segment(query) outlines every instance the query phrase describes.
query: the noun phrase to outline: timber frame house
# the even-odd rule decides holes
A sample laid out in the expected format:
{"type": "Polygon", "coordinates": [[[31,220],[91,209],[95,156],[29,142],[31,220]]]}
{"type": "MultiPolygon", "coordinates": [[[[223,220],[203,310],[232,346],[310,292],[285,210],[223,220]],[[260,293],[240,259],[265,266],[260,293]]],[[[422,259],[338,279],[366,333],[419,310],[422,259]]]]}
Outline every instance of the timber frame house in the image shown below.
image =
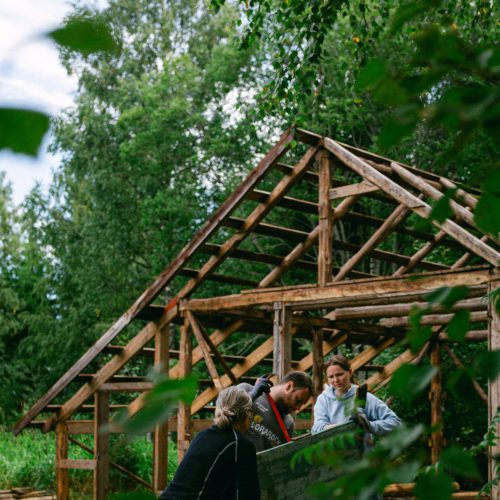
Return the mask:
{"type": "MultiPolygon", "coordinates": [[[[267,363],[279,377],[291,369],[312,371],[317,393],[323,389],[323,358],[343,344],[354,345],[353,370],[364,373],[371,392],[387,384],[395,370],[405,363],[419,363],[425,355],[438,368],[443,349],[459,367],[462,362],[452,350],[453,342],[445,332],[453,312],[462,309],[470,311],[471,330],[467,333],[466,342],[487,342],[489,349],[500,349],[500,322],[490,294],[499,287],[499,248],[496,236],[482,233],[474,223],[473,215],[479,193],[446,179],[301,129],[292,128],[287,131],[154,282],[97,341],[15,425],[15,435],[27,427],[39,427],[45,432],[55,430],[57,446],[57,498],[69,499],[69,469],[82,468],[94,471],[94,499],[107,498],[109,467],[115,467],[157,493],[166,487],[168,431],[176,432],[180,458],[188,447],[192,433],[211,424],[209,419],[190,417],[208,414],[220,389],[242,381],[252,381],[251,369],[267,363]],[[148,484],[109,460],[109,436],[97,430],[110,419],[112,393],[129,393],[128,413],[133,414],[140,409],[151,383],[144,378],[118,374],[133,358],[151,357],[154,365],[176,379],[188,375],[197,363],[205,363],[211,379],[200,381],[200,390],[191,405],[181,405],[176,417],[154,431],[153,484],[148,484]],[[400,341],[408,330],[411,307],[425,303],[428,294],[442,286],[468,286],[468,294],[448,311],[435,306],[421,321],[432,327],[432,337],[416,354],[403,345],[386,365],[370,364],[379,354],[400,341]],[[430,216],[431,205],[452,189],[453,195],[450,202],[451,216],[442,222],[433,221],[423,228],[415,223],[430,216]],[[237,356],[221,350],[235,332],[245,332],[254,338],[250,352],[237,356]],[[68,459],[69,443],[85,448],[93,456],[87,460],[68,459]],[[386,210],[386,218],[370,216],[363,202],[367,201],[386,210]],[[73,437],[78,434],[94,434],[94,451],[73,437]],[[295,213],[286,220],[298,220],[297,228],[275,223],[285,213],[295,213]],[[208,282],[219,283],[224,295],[202,292],[208,282]],[[144,324],[139,332],[123,339],[123,332],[138,321],[144,324]],[[456,256],[453,266],[440,263],[441,255],[456,256]],[[291,195],[297,192],[314,194],[307,199],[291,195]],[[89,410],[95,416],[90,420],[80,419],[89,410]],[[296,344],[311,346],[307,355],[296,344]],[[93,374],[86,373],[90,364],[98,367],[93,374]],[[280,241],[274,246],[258,242],[280,241]],[[277,248],[274,254],[261,248],[277,248]],[[292,157],[293,167],[283,161],[292,157]],[[349,237],[358,234],[358,242],[349,237]]],[[[431,425],[442,421],[442,388],[440,372],[431,383],[431,425]]],[[[487,407],[490,421],[500,405],[500,382],[490,381],[488,393],[476,388],[487,407]]],[[[443,446],[443,430],[437,427],[430,440],[432,462],[436,461],[443,446]]],[[[494,465],[490,458],[490,478],[494,465]]]]}

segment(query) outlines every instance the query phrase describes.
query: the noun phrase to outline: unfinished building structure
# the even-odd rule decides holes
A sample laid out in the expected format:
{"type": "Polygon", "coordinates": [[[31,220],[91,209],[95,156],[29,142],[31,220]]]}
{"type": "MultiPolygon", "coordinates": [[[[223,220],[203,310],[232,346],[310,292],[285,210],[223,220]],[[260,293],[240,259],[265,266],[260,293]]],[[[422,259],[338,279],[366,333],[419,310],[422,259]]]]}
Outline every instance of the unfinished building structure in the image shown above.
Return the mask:
{"type": "MultiPolygon", "coordinates": [[[[176,431],[180,457],[185,452],[193,433],[211,422],[196,415],[208,411],[221,388],[255,377],[255,369],[265,363],[279,377],[291,369],[311,370],[318,393],[323,387],[323,358],[344,343],[354,347],[353,370],[363,371],[371,392],[385,386],[397,368],[406,363],[417,363],[429,355],[431,364],[439,367],[442,349],[460,366],[445,328],[456,310],[470,310],[471,329],[464,340],[488,343],[489,349],[500,349],[499,319],[491,298],[499,283],[498,265],[500,257],[495,236],[482,233],[472,218],[479,194],[446,179],[301,129],[290,128],[143,294],[17,423],[15,433],[29,426],[57,433],[57,498],[66,499],[69,494],[69,469],[84,468],[94,471],[94,498],[106,498],[109,466],[121,467],[109,461],[109,436],[97,430],[110,419],[110,393],[130,393],[129,414],[135,414],[142,406],[151,382],[124,374],[127,365],[136,357],[151,356],[153,364],[175,378],[187,376],[196,364],[204,362],[211,379],[201,381],[200,390],[191,405],[181,405],[176,416],[154,432],[153,485],[145,485],[157,493],[166,486],[168,431],[176,431]],[[374,364],[374,358],[406,337],[411,308],[425,303],[429,293],[441,287],[467,286],[467,295],[447,311],[438,305],[428,310],[421,323],[432,327],[432,335],[417,353],[402,346],[386,365],[374,364]],[[81,444],[73,435],[94,434],[94,449],[89,460],[68,459],[69,443],[81,444]],[[451,215],[440,222],[435,220],[420,228],[418,221],[428,218],[433,204],[444,196],[450,197],[451,215]],[[231,340],[237,334],[248,340],[243,354],[231,352],[231,340]],[[128,326],[144,323],[136,334],[131,335],[128,326]],[[81,419],[82,412],[93,411],[93,420],[81,419]],[[95,373],[86,373],[90,364],[99,366],[95,373]],[[293,158],[292,167],[283,159],[293,158]]],[[[431,383],[431,424],[442,421],[442,388],[440,372],[431,383]]],[[[488,394],[477,388],[492,418],[499,404],[500,384],[491,381],[488,394]]],[[[431,435],[431,460],[436,461],[444,444],[442,427],[431,435]]]]}

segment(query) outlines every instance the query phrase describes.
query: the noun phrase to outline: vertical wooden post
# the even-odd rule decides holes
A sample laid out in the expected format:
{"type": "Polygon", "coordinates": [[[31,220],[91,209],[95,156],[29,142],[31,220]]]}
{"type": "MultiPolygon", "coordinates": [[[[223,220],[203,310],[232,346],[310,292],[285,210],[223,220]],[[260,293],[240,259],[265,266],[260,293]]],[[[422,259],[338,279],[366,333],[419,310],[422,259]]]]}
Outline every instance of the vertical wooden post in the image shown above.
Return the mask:
{"type": "Polygon", "coordinates": [[[109,432],[102,427],[109,425],[109,392],[97,391],[94,396],[95,400],[94,440],[94,456],[96,463],[94,471],[94,500],[106,500],[108,496],[109,482],[109,432]]]}
{"type": "MultiPolygon", "coordinates": [[[[500,287],[500,272],[496,269],[488,287],[488,295],[490,298],[488,306],[488,350],[500,350],[500,317],[497,310],[498,304],[495,304],[492,295],[500,287]]],[[[492,419],[500,409],[500,380],[498,376],[495,380],[490,380],[488,384],[488,425],[491,425],[492,419]]],[[[500,444],[497,439],[496,445],[489,450],[488,457],[488,479],[491,480],[497,477],[496,469],[500,467],[500,463],[492,457],[500,455],[500,444]]],[[[492,489],[491,498],[500,498],[500,487],[496,484],[492,489]]],[[[500,436],[500,423],[497,422],[495,435],[500,436]]]]}
{"type": "Polygon", "coordinates": [[[438,462],[443,446],[443,430],[442,407],[442,377],[440,367],[441,357],[439,341],[435,340],[431,349],[431,365],[437,368],[438,372],[432,380],[429,396],[431,405],[431,426],[434,428],[438,427],[431,435],[430,441],[431,445],[431,463],[434,464],[438,462]]]}
{"type": "Polygon", "coordinates": [[[291,370],[291,355],[292,339],[291,328],[292,324],[291,319],[291,309],[285,306],[284,302],[274,302],[274,312],[273,335],[274,343],[273,366],[273,372],[277,375],[279,380],[291,370]]]}
{"type": "MultiPolygon", "coordinates": [[[[153,437],[153,489],[158,494],[162,492],[167,486],[168,450],[168,421],[160,425],[156,426],[153,437]]],[[[155,336],[155,342],[154,365],[156,370],[163,374],[168,374],[169,360],[170,324],[162,329],[158,329],[155,336]]]]}
{"type": "Polygon", "coordinates": [[[329,197],[329,191],[331,187],[331,176],[329,154],[325,149],[316,154],[319,161],[319,195],[318,199],[319,221],[318,261],[318,285],[323,286],[332,280],[332,229],[333,221],[331,203],[329,197]]]}
{"type": "Polygon", "coordinates": [[[313,356],[313,371],[314,397],[316,397],[322,392],[323,388],[323,373],[324,369],[323,356],[323,329],[316,329],[313,333],[313,348],[312,352],[313,356]]]}
{"type": "MultiPolygon", "coordinates": [[[[189,446],[191,435],[191,405],[181,403],[178,410],[177,431],[178,459],[179,463],[183,458],[189,446]]],[[[192,338],[190,330],[188,317],[184,316],[184,321],[180,331],[180,349],[179,356],[180,376],[185,377],[191,374],[192,368],[192,338]]]]}
{"type": "Polygon", "coordinates": [[[68,459],[68,431],[66,422],[61,422],[57,424],[55,432],[56,436],[56,478],[57,500],[69,500],[69,470],[66,468],[60,468],[60,461],[68,459]]]}

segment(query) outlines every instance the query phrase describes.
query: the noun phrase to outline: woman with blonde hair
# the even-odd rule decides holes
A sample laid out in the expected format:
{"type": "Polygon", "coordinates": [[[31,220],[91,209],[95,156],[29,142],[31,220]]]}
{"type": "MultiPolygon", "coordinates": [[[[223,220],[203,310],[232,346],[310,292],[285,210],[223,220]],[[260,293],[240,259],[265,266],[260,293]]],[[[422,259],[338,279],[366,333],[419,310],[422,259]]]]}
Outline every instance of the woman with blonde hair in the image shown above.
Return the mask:
{"type": "Polygon", "coordinates": [[[214,500],[259,500],[260,496],[255,447],[242,434],[249,429],[253,415],[251,398],[245,391],[234,386],[222,390],[217,398],[214,422],[213,426],[198,433],[193,440],[172,481],[159,498],[173,500],[187,499],[214,500]]]}

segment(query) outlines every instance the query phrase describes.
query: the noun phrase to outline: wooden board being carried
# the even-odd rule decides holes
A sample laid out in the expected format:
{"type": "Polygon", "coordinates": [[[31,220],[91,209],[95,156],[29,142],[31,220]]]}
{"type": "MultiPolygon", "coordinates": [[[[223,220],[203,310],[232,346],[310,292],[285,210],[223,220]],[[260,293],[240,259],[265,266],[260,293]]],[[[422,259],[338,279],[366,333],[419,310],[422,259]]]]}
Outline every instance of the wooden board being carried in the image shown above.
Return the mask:
{"type": "MultiPolygon", "coordinates": [[[[290,463],[294,454],[310,446],[343,433],[353,431],[359,428],[354,422],[348,422],[317,434],[309,435],[294,441],[257,453],[257,461],[262,500],[293,500],[310,498],[306,492],[307,488],[316,483],[334,480],[339,474],[337,470],[329,465],[311,464],[302,459],[292,470],[290,463]]],[[[354,458],[361,455],[362,451],[361,446],[352,445],[349,449],[345,450],[346,456],[354,458]]]]}

